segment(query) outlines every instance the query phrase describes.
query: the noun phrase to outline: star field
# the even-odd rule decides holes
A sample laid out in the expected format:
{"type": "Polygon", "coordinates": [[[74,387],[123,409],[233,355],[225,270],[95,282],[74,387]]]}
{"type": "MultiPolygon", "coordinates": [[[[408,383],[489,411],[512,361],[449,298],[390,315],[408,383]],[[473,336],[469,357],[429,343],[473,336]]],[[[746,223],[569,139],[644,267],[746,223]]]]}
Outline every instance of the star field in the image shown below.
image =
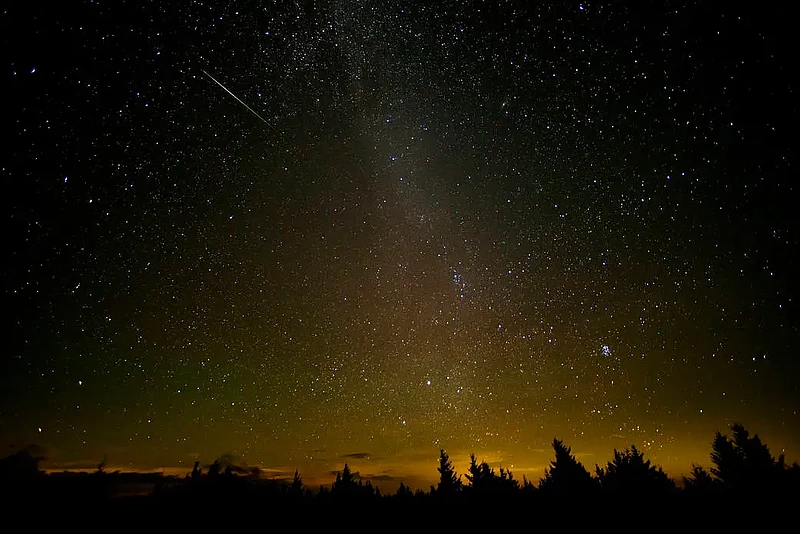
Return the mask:
{"type": "Polygon", "coordinates": [[[789,24],[779,16],[721,4],[605,5],[578,2],[538,5],[521,2],[362,2],[81,2],[45,11],[33,4],[5,8],[5,114],[3,308],[7,311],[0,411],[0,435],[7,444],[39,443],[54,467],[95,466],[106,453],[110,464],[127,468],[186,467],[227,453],[280,474],[297,469],[321,480],[346,460],[383,480],[433,480],[440,446],[460,464],[472,452],[537,478],[550,458],[552,437],[562,438],[590,465],[606,461],[613,449],[636,444],[674,477],[707,459],[713,433],[741,421],[792,462],[800,457],[796,304],[798,236],[794,221],[796,154],[791,140],[797,118],[789,24]]]}

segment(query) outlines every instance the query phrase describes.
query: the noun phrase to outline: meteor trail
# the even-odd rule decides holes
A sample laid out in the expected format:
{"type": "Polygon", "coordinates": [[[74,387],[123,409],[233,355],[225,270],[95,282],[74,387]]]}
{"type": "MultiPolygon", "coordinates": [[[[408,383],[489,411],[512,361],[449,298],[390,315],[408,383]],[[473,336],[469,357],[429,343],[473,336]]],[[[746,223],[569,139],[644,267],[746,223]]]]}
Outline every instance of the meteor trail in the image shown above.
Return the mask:
{"type": "Polygon", "coordinates": [[[277,132],[277,129],[268,122],[249,106],[244,102],[208,73],[204,70],[201,71],[214,82],[234,98],[253,114],[268,126],[277,132]]]}

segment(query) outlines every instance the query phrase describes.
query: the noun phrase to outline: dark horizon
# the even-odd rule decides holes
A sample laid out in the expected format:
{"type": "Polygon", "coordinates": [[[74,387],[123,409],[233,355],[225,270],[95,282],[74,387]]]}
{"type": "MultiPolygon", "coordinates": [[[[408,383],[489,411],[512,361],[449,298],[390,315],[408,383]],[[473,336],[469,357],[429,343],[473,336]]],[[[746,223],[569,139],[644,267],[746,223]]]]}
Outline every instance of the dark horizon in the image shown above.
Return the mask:
{"type": "MultiPolygon", "coordinates": [[[[315,493],[324,488],[331,489],[343,469],[350,469],[356,481],[367,482],[387,495],[394,494],[403,487],[426,492],[428,487],[435,487],[438,476],[433,468],[430,478],[398,473],[393,476],[363,472],[356,467],[361,461],[370,459],[369,453],[355,453],[339,459],[342,469],[329,470],[323,473],[300,473],[299,469],[278,469],[274,467],[243,464],[242,459],[229,455],[224,455],[207,464],[197,460],[192,467],[164,467],[145,470],[137,470],[130,466],[122,467],[107,463],[107,456],[99,463],[58,467],[48,465],[42,448],[32,444],[18,449],[6,459],[18,454],[26,454],[31,458],[35,458],[42,474],[53,476],[89,476],[101,474],[119,476],[127,481],[122,485],[137,485],[137,492],[128,491],[122,494],[150,495],[159,482],[154,476],[179,482],[190,477],[195,468],[206,474],[217,463],[222,470],[231,465],[234,475],[253,480],[287,485],[291,484],[294,476],[300,474],[304,482],[304,487],[315,493]],[[128,480],[132,477],[142,480],[128,480]]],[[[677,473],[664,472],[677,489],[685,489],[685,482],[698,467],[706,470],[709,465],[717,465],[713,453],[715,449],[711,440],[712,451],[703,462],[693,462],[685,471],[677,473]]],[[[521,474],[517,471],[517,480],[526,480],[536,485],[541,484],[552,464],[552,459],[539,473],[528,471],[521,474]]],[[[768,444],[764,443],[767,452],[788,469],[794,469],[797,477],[798,463],[795,459],[785,457],[785,452],[774,453],[768,449],[768,444]]],[[[454,461],[452,455],[447,455],[453,468],[458,473],[468,472],[470,460],[477,458],[472,451],[463,462],[454,461]]],[[[513,474],[513,466],[495,464],[491,465],[482,457],[479,462],[485,463],[494,470],[502,468],[513,474]]],[[[641,451],[646,458],[649,453],[632,443],[631,446],[610,452],[625,452],[635,449],[641,451]]],[[[586,457],[570,448],[570,452],[577,458],[586,457]]],[[[756,433],[751,438],[760,441],[760,436],[756,433]]],[[[662,470],[663,466],[653,463],[654,467],[662,470]]],[[[432,457],[428,464],[436,466],[432,457]]],[[[718,432],[726,437],[728,432],[718,432]]],[[[603,465],[602,460],[595,468],[603,465]]]]}
{"type": "Polygon", "coordinates": [[[712,467],[693,465],[690,474],[674,480],[634,445],[623,451],[616,451],[605,465],[596,465],[593,474],[576,456],[569,445],[555,438],[552,443],[554,456],[539,481],[528,476],[516,477],[509,468],[493,466],[471,454],[468,467],[461,473],[445,449],[440,449],[437,471],[439,477],[426,488],[412,488],[407,481],[394,479],[396,487],[389,491],[387,477],[364,476],[345,462],[342,469],[329,472],[334,478],[330,484],[314,484],[295,469],[291,477],[276,477],[257,468],[235,465],[232,458],[218,459],[205,467],[197,460],[190,472],[182,476],[152,473],[110,471],[104,459],[92,472],[61,471],[48,473],[40,469],[42,457],[33,455],[35,448],[26,449],[0,460],[0,484],[6,502],[23,502],[33,497],[41,504],[63,505],[73,503],[104,508],[119,499],[143,511],[194,506],[210,501],[217,505],[232,502],[257,506],[300,507],[310,511],[320,511],[331,506],[342,511],[358,505],[366,511],[378,511],[387,506],[399,507],[407,512],[433,512],[432,506],[483,506],[491,509],[499,505],[508,511],[524,503],[530,505],[565,504],[620,497],[666,505],[674,512],[685,513],[697,506],[707,506],[723,498],[730,502],[749,502],[750,513],[760,513],[759,501],[771,507],[800,495],[800,463],[788,463],[783,456],[773,457],[768,445],[742,425],[734,424],[729,435],[716,433],[709,457],[712,467]],[[129,501],[133,498],[146,498],[142,501],[129,501]]]}

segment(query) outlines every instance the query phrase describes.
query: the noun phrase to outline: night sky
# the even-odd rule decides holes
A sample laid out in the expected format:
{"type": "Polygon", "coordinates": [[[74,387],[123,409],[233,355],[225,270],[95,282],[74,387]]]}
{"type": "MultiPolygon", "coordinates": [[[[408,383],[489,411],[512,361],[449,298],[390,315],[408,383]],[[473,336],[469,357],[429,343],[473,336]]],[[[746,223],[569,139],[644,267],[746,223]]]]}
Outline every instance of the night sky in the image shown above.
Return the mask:
{"type": "Polygon", "coordinates": [[[3,82],[2,237],[3,356],[0,371],[0,437],[5,453],[35,443],[52,469],[94,467],[105,457],[110,468],[188,470],[224,455],[279,476],[298,468],[308,482],[329,482],[345,462],[375,483],[424,487],[435,479],[439,447],[447,448],[462,473],[469,453],[537,481],[553,453],[549,445],[557,435],[590,467],[634,443],[673,477],[688,472],[692,462],[707,465],[713,433],[739,421],[790,461],[800,460],[797,180],[796,32],[791,13],[719,3],[667,2],[607,6],[593,3],[341,1],[319,2],[114,1],[12,2],[3,9],[3,82]]]}

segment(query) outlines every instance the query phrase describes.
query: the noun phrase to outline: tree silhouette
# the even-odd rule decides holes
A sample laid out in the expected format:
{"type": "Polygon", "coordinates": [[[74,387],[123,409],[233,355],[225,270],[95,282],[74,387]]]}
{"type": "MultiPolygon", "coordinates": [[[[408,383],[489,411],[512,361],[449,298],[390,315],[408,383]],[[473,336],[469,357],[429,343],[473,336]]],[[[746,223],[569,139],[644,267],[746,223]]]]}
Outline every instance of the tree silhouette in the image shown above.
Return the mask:
{"type": "Polygon", "coordinates": [[[611,493],[631,495],[647,495],[668,493],[675,488],[674,483],[663,471],[661,467],[652,466],[650,460],[644,460],[644,455],[633,445],[630,450],[620,452],[615,449],[613,461],[609,462],[606,468],[596,467],[596,473],[602,488],[611,493]]]}
{"type": "Polygon", "coordinates": [[[470,455],[470,465],[468,469],[468,473],[465,476],[470,483],[470,487],[473,492],[484,492],[488,491],[490,483],[489,480],[493,473],[487,463],[485,462],[478,464],[474,453],[470,455]]]}
{"type": "Polygon", "coordinates": [[[507,493],[512,492],[517,492],[520,488],[519,481],[515,479],[511,471],[500,467],[499,472],[499,476],[496,483],[498,491],[507,493]]]}
{"type": "Polygon", "coordinates": [[[523,482],[520,488],[523,494],[527,495],[531,495],[537,491],[537,489],[533,482],[528,479],[523,474],[523,482]]]}
{"type": "Polygon", "coordinates": [[[290,494],[297,496],[301,496],[303,493],[303,487],[302,478],[300,475],[298,470],[296,469],[294,473],[293,479],[291,485],[290,483],[289,490],[290,494]]]}
{"type": "Polygon", "coordinates": [[[358,490],[358,485],[352,472],[348,464],[345,463],[343,470],[336,474],[336,478],[331,489],[332,493],[339,495],[354,495],[358,490]]]}
{"type": "Polygon", "coordinates": [[[598,484],[586,468],[571,454],[571,448],[567,446],[560,440],[554,438],[552,446],[555,452],[555,459],[545,471],[545,476],[540,481],[539,489],[546,494],[562,496],[567,494],[584,495],[596,489],[598,484]]]}
{"type": "Polygon", "coordinates": [[[355,479],[347,463],[345,463],[343,470],[341,474],[340,481],[341,485],[346,486],[350,485],[354,483],[355,479]]]}
{"type": "MultiPolygon", "coordinates": [[[[379,489],[345,464],[332,485],[314,491],[305,487],[297,468],[290,480],[278,481],[257,476],[258,470],[238,467],[222,457],[202,471],[198,461],[184,479],[139,473],[96,474],[67,472],[46,474],[38,469],[38,459],[25,450],[0,460],[0,488],[7,501],[90,503],[119,509],[129,505],[136,511],[141,504],[148,503],[143,509],[178,510],[188,507],[227,509],[237,506],[261,506],[265,501],[271,510],[291,509],[296,512],[329,514],[338,510],[356,513],[372,509],[395,516],[418,514],[422,517],[447,511],[477,515],[483,510],[501,510],[512,512],[539,508],[555,516],[560,512],[559,502],[567,506],[618,503],[624,514],[629,514],[631,501],[635,505],[666,503],[670,511],[690,518],[721,503],[737,511],[757,513],[764,493],[775,507],[796,501],[800,487],[800,466],[796,463],[787,469],[783,457],[773,458],[766,445],[739,425],[734,425],[731,440],[717,432],[712,449],[713,470],[693,464],[679,493],[660,467],[655,466],[633,445],[630,450],[614,451],[614,456],[604,467],[596,466],[596,478],[575,458],[570,448],[557,438],[553,440],[554,455],[537,489],[526,477],[520,484],[506,468],[492,469],[486,461],[479,462],[472,453],[464,484],[446,452],[440,449],[437,484],[428,494],[421,489],[414,492],[403,483],[394,495],[382,497],[379,489]],[[146,480],[154,486],[149,497],[138,498],[119,497],[120,490],[130,482],[138,485],[146,480]],[[729,488],[742,489],[753,493],[731,492],[729,488]],[[607,501],[602,493],[606,493],[613,499],[607,501]],[[682,495],[688,498],[662,498],[682,495]]],[[[96,473],[104,473],[102,463],[96,473]]],[[[204,519],[209,514],[196,514],[204,519]]]]}
{"type": "Polygon", "coordinates": [[[466,477],[470,483],[469,490],[475,494],[484,495],[490,495],[507,494],[515,492],[519,489],[519,482],[515,479],[510,471],[500,468],[499,476],[485,461],[478,464],[475,455],[471,453],[470,458],[470,465],[466,477]]]}
{"type": "Polygon", "coordinates": [[[199,467],[199,461],[195,461],[193,469],[191,473],[191,480],[195,482],[199,481],[201,474],[201,470],[199,467]]]}
{"type": "Polygon", "coordinates": [[[692,493],[710,493],[716,490],[720,483],[707,471],[701,466],[693,464],[691,473],[689,477],[683,476],[682,478],[684,489],[692,493]]]}
{"type": "Polygon", "coordinates": [[[395,492],[395,496],[399,499],[407,500],[412,498],[414,494],[411,489],[402,482],[401,482],[399,487],[396,493],[395,492]]]}
{"type": "Polygon", "coordinates": [[[727,489],[737,491],[762,491],[776,488],[786,473],[786,469],[783,454],[777,460],[771,455],[768,448],[757,435],[750,437],[749,432],[740,424],[735,424],[731,426],[733,440],[717,431],[712,445],[711,460],[715,467],[711,468],[711,472],[723,485],[727,489]]]}
{"type": "Polygon", "coordinates": [[[792,493],[796,494],[800,493],[800,465],[795,461],[791,466],[786,469],[783,483],[783,490],[788,493],[792,493]]]}
{"type": "Polygon", "coordinates": [[[39,468],[39,464],[44,458],[40,456],[34,456],[28,447],[4,458],[0,459],[0,480],[5,481],[14,482],[27,481],[35,479],[43,473],[39,468]]]}
{"type": "Polygon", "coordinates": [[[373,487],[370,479],[365,482],[363,480],[359,480],[357,484],[358,492],[360,496],[365,497],[371,497],[375,496],[380,497],[380,493],[378,489],[373,487]]]}
{"type": "Polygon", "coordinates": [[[462,487],[461,477],[456,473],[453,465],[444,449],[440,449],[440,464],[437,470],[440,474],[440,478],[437,489],[440,495],[452,495],[460,491],[462,487]]]}
{"type": "Polygon", "coordinates": [[[99,474],[104,474],[105,472],[105,468],[107,461],[107,456],[105,453],[102,461],[98,464],[96,473],[99,474]]]}
{"type": "Polygon", "coordinates": [[[218,460],[215,460],[214,463],[209,466],[207,475],[209,479],[215,479],[220,473],[221,469],[221,465],[218,460]]]}

